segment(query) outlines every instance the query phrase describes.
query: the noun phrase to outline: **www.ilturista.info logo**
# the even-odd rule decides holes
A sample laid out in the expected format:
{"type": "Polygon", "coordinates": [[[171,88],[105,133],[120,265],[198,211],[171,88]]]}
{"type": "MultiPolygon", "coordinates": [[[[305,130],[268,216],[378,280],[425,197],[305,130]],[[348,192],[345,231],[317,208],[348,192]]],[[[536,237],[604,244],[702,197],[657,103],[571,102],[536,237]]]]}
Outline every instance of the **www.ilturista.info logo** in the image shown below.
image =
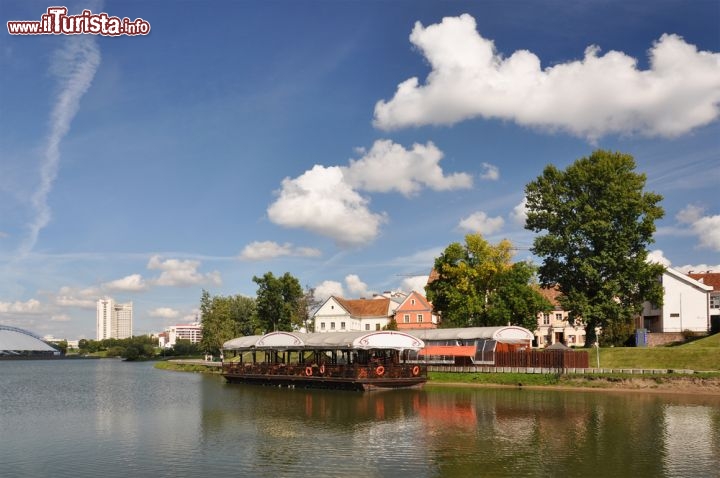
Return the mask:
{"type": "Polygon", "coordinates": [[[140,18],[133,20],[111,16],[106,13],[93,14],[90,10],[86,9],[79,15],[68,15],[67,7],[48,7],[47,13],[42,15],[40,21],[7,21],[8,32],[13,35],[31,35],[64,34],[68,35],[83,34],[89,34],[109,36],[132,35],[147,35],[151,31],[150,23],[140,18]]]}

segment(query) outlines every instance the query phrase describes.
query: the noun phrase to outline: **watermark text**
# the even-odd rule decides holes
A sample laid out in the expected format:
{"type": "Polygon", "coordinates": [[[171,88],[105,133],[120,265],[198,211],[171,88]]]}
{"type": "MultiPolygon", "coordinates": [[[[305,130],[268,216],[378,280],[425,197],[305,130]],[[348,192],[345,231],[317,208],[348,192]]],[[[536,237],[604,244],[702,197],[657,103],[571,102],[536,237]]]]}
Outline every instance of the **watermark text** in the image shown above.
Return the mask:
{"type": "Polygon", "coordinates": [[[140,18],[134,20],[109,15],[105,13],[94,14],[88,9],[83,10],[81,14],[75,15],[69,15],[66,7],[57,6],[47,8],[47,12],[41,16],[40,21],[7,21],[8,32],[12,35],[65,35],[88,34],[108,36],[118,36],[125,35],[132,36],[149,34],[151,28],[150,23],[140,18]]]}

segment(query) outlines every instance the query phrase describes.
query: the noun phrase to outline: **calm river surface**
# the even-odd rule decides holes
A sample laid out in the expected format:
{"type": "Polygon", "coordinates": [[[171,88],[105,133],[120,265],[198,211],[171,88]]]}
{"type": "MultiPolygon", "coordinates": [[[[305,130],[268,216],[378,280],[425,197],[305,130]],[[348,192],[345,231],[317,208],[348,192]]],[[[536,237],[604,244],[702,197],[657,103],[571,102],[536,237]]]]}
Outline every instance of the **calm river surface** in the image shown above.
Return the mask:
{"type": "Polygon", "coordinates": [[[155,370],[152,363],[129,363],[113,360],[69,360],[57,361],[0,362],[0,477],[233,477],[238,476],[387,477],[553,476],[672,477],[720,477],[720,397],[609,392],[605,393],[433,387],[424,390],[375,392],[369,393],[280,389],[265,387],[226,384],[222,377],[155,370]]]}

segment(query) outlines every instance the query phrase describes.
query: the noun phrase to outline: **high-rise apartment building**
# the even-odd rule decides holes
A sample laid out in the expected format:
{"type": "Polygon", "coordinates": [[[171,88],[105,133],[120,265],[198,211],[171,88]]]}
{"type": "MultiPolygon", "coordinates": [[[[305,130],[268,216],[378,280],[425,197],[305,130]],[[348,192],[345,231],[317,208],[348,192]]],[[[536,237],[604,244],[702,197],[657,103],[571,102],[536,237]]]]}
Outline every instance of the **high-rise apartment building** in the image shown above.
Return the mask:
{"type": "Polygon", "coordinates": [[[110,338],[116,338],[120,339],[132,337],[133,313],[133,307],[132,302],[124,304],[115,303],[113,299],[105,296],[97,301],[96,330],[97,341],[110,338]]]}

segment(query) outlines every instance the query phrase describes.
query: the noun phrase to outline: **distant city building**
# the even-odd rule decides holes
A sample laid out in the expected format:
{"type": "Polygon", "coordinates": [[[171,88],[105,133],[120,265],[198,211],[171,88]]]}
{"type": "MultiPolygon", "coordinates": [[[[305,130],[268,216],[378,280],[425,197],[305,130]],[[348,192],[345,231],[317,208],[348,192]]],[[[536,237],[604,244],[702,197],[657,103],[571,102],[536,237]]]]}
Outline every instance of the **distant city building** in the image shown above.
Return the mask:
{"type": "Polygon", "coordinates": [[[96,333],[97,340],[102,340],[112,338],[122,339],[132,337],[133,319],[133,306],[132,302],[124,304],[115,303],[112,298],[107,297],[97,300],[96,333]]]}
{"type": "Polygon", "coordinates": [[[173,325],[166,328],[164,332],[160,333],[158,337],[160,347],[165,348],[172,348],[177,342],[177,340],[189,340],[190,342],[195,344],[200,342],[202,338],[202,325],[199,323],[192,323],[194,324],[180,325],[173,325]]]}

